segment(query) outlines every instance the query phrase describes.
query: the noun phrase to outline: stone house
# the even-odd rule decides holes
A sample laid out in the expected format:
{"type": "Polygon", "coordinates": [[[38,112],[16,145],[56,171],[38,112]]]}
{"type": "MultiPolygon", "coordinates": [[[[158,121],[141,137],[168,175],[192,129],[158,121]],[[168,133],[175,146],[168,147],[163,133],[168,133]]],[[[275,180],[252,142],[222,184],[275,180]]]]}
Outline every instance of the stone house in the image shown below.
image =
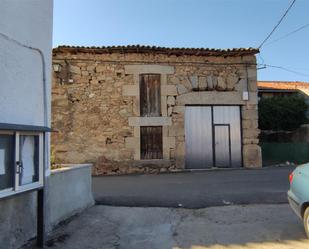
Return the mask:
{"type": "Polygon", "coordinates": [[[149,173],[218,167],[261,167],[261,152],[258,142],[257,77],[255,54],[260,51],[252,48],[226,49],[170,48],[143,46],[91,47],[81,47],[61,46],[53,49],[52,117],[52,128],[58,131],[52,134],[52,147],[56,163],[76,163],[95,162],[94,174],[106,174],[149,173]]]}
{"type": "Polygon", "coordinates": [[[277,96],[284,96],[288,97],[294,94],[298,94],[303,96],[304,98],[308,99],[309,93],[309,83],[307,82],[301,82],[281,81],[259,81],[257,82],[258,86],[258,97],[261,98],[267,98],[277,96]]]}
{"type": "MultiPolygon", "coordinates": [[[[289,97],[294,95],[298,95],[303,97],[305,101],[308,106],[309,107],[309,84],[308,82],[302,82],[280,81],[259,81],[257,82],[258,86],[258,100],[262,99],[263,98],[269,98],[277,96],[285,97],[289,97]]],[[[306,115],[308,119],[309,117],[309,108],[308,108],[306,115]]]]}

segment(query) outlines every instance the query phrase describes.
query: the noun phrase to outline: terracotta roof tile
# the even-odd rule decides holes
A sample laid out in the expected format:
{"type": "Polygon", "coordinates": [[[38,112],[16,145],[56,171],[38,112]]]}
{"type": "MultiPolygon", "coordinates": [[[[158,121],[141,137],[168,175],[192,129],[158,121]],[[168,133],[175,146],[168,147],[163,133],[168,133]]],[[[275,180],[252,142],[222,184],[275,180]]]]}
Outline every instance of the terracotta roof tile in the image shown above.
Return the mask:
{"type": "Polygon", "coordinates": [[[210,56],[236,56],[253,55],[260,52],[255,48],[240,48],[224,49],[202,48],[172,48],[152,46],[137,45],[117,46],[86,47],[82,46],[67,46],[63,45],[53,49],[53,54],[60,53],[93,53],[97,54],[108,53],[155,53],[173,55],[187,55],[210,56]]]}
{"type": "Polygon", "coordinates": [[[258,81],[257,84],[259,89],[267,89],[286,90],[290,90],[305,89],[309,89],[309,82],[299,82],[281,81],[258,81]]]}

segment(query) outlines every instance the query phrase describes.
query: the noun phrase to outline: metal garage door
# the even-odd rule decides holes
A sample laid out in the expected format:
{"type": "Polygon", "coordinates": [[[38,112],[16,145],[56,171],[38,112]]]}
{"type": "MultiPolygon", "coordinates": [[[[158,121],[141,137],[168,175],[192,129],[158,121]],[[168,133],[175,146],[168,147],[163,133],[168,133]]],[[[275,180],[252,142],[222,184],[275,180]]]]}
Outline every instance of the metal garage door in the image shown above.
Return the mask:
{"type": "Polygon", "coordinates": [[[185,117],[185,128],[186,150],[186,168],[193,169],[199,169],[215,167],[238,167],[242,166],[241,147],[240,113],[240,106],[186,106],[185,117]]]}
{"type": "Polygon", "coordinates": [[[211,121],[212,117],[212,112],[211,107],[197,106],[192,107],[188,105],[185,112],[185,128],[186,150],[186,167],[193,169],[200,169],[212,167],[213,163],[213,156],[212,131],[212,125],[211,121]]]}

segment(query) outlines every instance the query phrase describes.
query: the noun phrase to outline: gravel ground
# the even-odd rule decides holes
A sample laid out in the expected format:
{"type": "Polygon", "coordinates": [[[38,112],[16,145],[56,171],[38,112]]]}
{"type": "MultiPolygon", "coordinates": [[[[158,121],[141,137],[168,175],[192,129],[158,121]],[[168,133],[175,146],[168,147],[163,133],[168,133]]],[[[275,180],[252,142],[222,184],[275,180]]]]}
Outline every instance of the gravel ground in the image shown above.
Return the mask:
{"type": "MultiPolygon", "coordinates": [[[[214,207],[199,209],[123,207],[101,206],[94,206],[73,219],[68,223],[54,231],[49,240],[46,248],[57,249],[203,249],[207,248],[214,249],[284,249],[309,249],[309,242],[306,238],[301,222],[286,204],[279,204],[275,205],[259,205],[214,207]]],[[[29,249],[35,247],[27,246],[22,249],[29,249]]]]}

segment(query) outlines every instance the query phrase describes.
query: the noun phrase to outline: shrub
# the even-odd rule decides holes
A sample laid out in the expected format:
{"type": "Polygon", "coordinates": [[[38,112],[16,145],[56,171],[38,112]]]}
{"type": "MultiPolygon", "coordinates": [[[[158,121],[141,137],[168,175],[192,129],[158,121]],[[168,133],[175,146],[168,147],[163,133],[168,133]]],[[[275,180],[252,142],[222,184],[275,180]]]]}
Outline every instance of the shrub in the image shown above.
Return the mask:
{"type": "Polygon", "coordinates": [[[259,110],[259,128],[263,130],[282,130],[289,131],[297,129],[300,125],[306,122],[306,117],[307,105],[303,97],[296,94],[288,97],[280,97],[278,96],[270,98],[262,98],[259,102],[258,106],[259,110]]]}

